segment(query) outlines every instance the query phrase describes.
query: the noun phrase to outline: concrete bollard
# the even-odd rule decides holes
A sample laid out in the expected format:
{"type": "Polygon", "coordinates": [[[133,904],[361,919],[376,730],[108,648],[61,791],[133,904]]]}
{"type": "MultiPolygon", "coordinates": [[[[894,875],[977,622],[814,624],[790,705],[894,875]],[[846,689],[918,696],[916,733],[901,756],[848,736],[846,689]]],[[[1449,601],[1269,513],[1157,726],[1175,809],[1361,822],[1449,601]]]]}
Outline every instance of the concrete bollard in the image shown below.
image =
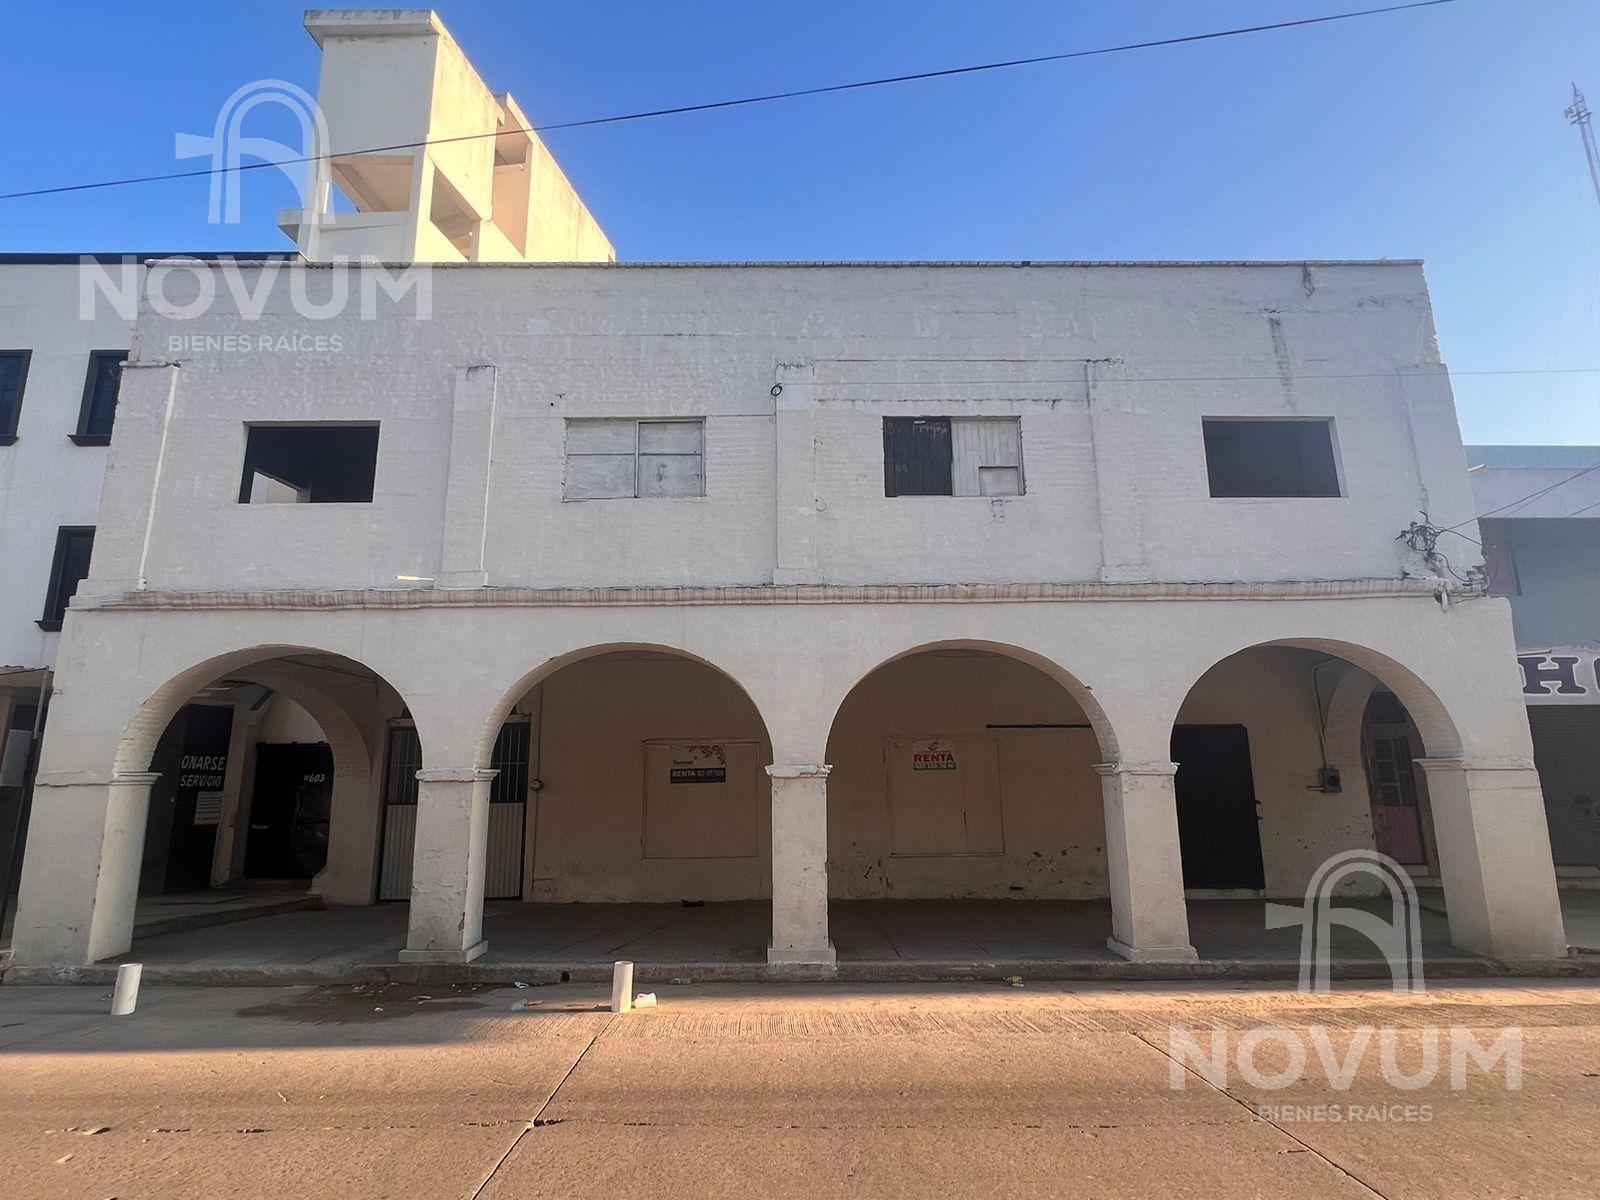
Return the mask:
{"type": "Polygon", "coordinates": [[[614,962],[612,995],[610,1008],[613,1013],[620,1013],[630,1011],[632,1006],[634,963],[626,961],[614,962]]]}
{"type": "Polygon", "coordinates": [[[111,1011],[111,1015],[129,1015],[135,1012],[142,973],[142,963],[126,963],[118,965],[111,1011]]]}

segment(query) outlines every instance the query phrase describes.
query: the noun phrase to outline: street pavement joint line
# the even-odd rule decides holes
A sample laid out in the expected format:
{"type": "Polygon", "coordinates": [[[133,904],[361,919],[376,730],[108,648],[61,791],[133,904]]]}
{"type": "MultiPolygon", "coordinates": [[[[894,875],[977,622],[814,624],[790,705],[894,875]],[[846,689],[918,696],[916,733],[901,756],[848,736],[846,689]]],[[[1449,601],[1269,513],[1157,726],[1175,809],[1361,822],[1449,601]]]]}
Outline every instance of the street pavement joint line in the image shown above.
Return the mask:
{"type": "Polygon", "coordinates": [[[1180,1060],[1175,1058],[1164,1048],[1141,1033],[1133,1033],[1133,1038],[1149,1046],[1159,1054],[1176,1063],[1190,1075],[1199,1080],[1207,1087],[1246,1109],[1256,1119],[1271,1126],[1300,1147],[1381,1200],[1392,1200],[1387,1195],[1313,1146],[1297,1137],[1281,1124],[1265,1117],[1255,1108],[1226,1089],[1218,1088],[1202,1075],[1180,1060]]]}
{"type": "Polygon", "coordinates": [[[531,1119],[528,1120],[471,1195],[468,1200],[479,1200],[485,1189],[516,1149],[527,1133],[538,1126],[544,1113],[553,1101],[561,1088],[574,1072],[604,1030],[591,1036],[582,1050],[531,1119]]]}

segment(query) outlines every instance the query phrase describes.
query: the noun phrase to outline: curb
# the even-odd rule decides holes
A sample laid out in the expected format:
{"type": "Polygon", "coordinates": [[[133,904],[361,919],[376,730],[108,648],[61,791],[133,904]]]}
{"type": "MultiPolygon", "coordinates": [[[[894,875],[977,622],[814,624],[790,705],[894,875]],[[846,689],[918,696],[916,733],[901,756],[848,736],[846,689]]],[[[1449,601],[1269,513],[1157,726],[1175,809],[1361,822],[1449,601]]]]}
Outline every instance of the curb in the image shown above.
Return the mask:
{"type": "MultiPolygon", "coordinates": [[[[1028,960],[969,962],[844,961],[833,967],[758,962],[636,963],[635,978],[640,983],[665,984],[678,977],[698,983],[837,982],[864,983],[900,982],[933,983],[988,981],[1016,976],[1033,981],[1173,982],[1227,980],[1298,981],[1300,962],[1295,960],[1215,960],[1178,964],[1028,960]]],[[[398,983],[425,985],[603,983],[611,981],[610,963],[499,963],[479,961],[467,964],[407,964],[395,962],[328,965],[233,967],[144,964],[143,983],[156,986],[315,986],[398,983]]],[[[1512,961],[1453,959],[1426,964],[1428,978],[1454,980],[1504,978],[1557,979],[1600,978],[1600,955],[1552,960],[1512,961]]],[[[9,966],[0,976],[0,983],[9,986],[110,985],[115,979],[116,963],[81,966],[9,966]]],[[[1341,980],[1391,979],[1385,960],[1336,963],[1331,974],[1341,980]]]]}

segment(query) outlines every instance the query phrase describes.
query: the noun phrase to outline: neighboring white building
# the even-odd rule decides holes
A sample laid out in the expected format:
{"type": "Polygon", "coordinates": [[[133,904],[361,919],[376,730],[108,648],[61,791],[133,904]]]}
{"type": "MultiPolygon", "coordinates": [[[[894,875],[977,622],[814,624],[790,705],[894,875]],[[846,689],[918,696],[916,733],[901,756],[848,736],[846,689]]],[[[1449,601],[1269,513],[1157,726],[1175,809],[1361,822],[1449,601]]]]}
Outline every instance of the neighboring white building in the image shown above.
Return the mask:
{"type": "MultiPolygon", "coordinates": [[[[317,10],[306,13],[305,25],[324,53],[318,102],[275,80],[240,88],[219,114],[212,139],[200,139],[218,167],[235,161],[255,107],[286,106],[305,126],[306,149],[335,156],[311,174],[308,208],[281,213],[280,225],[307,261],[376,257],[389,261],[611,261],[615,251],[511,96],[491,94],[435,14],[427,10],[317,10]],[[372,155],[359,149],[442,140],[444,144],[372,155]]],[[[29,778],[63,611],[88,564],[121,374],[149,261],[177,257],[169,253],[128,254],[0,254],[0,913],[17,882],[13,851],[25,827],[29,778]]],[[[269,738],[303,726],[303,715],[281,696],[224,698],[269,738]]],[[[217,177],[212,220],[226,219],[241,177],[217,177]]],[[[253,758],[228,774],[230,796],[254,773],[253,758]]],[[[183,257],[224,261],[230,254],[179,254],[183,257]]],[[[273,152],[287,158],[303,152],[292,146],[273,152]]]]}
{"type": "MultiPolygon", "coordinates": [[[[1387,770],[1420,758],[1415,873],[1442,881],[1455,944],[1503,959],[1551,959],[1566,952],[1544,815],[1513,655],[1510,605],[1471,582],[1472,544],[1445,564],[1396,538],[1417,520],[1474,533],[1473,499],[1418,263],[596,265],[443,267],[375,316],[306,320],[281,277],[257,319],[220,300],[189,321],[143,310],[127,369],[91,572],[68,611],[14,940],[19,964],[84,964],[127,950],[140,878],[156,859],[225,878],[249,855],[298,867],[330,904],[410,898],[408,959],[460,963],[481,953],[484,896],[548,901],[772,899],[772,963],[827,969],[829,897],[1109,897],[1111,946],[1136,961],[1192,961],[1186,893],[1297,897],[1329,854],[1411,835],[1376,814],[1363,761],[1378,691],[1387,770]],[[194,696],[258,696],[287,695],[326,732],[332,768],[320,831],[284,811],[252,812],[212,774],[240,728],[171,726],[194,696]],[[146,825],[152,790],[171,796],[172,825],[146,825]]],[[[317,292],[331,268],[281,268],[317,292]]]]}
{"type": "Polygon", "coordinates": [[[1467,449],[1491,594],[1510,597],[1525,699],[1550,828],[1554,860],[1563,879],[1576,883],[1600,881],[1600,446],[1472,446],[1467,449]]]}
{"type": "Polygon", "coordinates": [[[142,290],[143,262],[159,254],[99,255],[0,254],[0,887],[16,887],[12,847],[19,842],[34,749],[66,604],[88,567],[122,365],[132,341],[134,312],[142,290]],[[127,305],[100,304],[80,315],[85,272],[126,283],[127,305]]]}
{"type": "MultiPolygon", "coordinates": [[[[511,95],[492,93],[433,11],[394,9],[308,10],[304,24],[324,54],[317,103],[323,122],[316,130],[317,163],[310,182],[307,208],[282,212],[279,225],[311,262],[372,257],[387,262],[613,261],[614,249],[511,95]]],[[[248,93],[235,108],[241,123],[260,93],[248,93]]]]}

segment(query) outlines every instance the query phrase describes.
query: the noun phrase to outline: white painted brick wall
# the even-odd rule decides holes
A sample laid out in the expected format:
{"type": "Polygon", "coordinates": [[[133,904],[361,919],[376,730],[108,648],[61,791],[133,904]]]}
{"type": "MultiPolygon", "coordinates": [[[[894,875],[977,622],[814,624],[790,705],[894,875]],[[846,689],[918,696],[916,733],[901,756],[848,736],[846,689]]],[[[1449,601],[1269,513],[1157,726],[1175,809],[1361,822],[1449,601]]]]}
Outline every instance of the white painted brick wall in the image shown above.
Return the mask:
{"type": "Polygon", "coordinates": [[[1137,544],[1123,549],[1155,580],[1256,580],[1397,577],[1405,561],[1394,535],[1417,515],[1425,492],[1435,522],[1448,525],[1473,515],[1448,384],[1438,364],[1423,274],[1413,263],[1317,266],[1045,266],[463,267],[432,272],[433,317],[307,321],[293,315],[281,280],[261,321],[243,321],[225,311],[227,289],[210,315],[179,322],[145,310],[138,331],[141,358],[182,363],[147,568],[149,587],[176,589],[393,587],[395,575],[433,576],[439,569],[454,371],[481,362],[498,367],[499,402],[489,500],[487,568],[491,585],[760,584],[773,580],[776,531],[773,382],[782,363],[814,369],[816,581],[833,583],[1074,581],[1102,579],[1102,519],[1133,516],[1137,544]],[[707,418],[707,496],[697,499],[563,502],[561,471],[565,417],[698,415],[707,418]],[[246,420],[378,420],[383,423],[376,498],[371,506],[247,507],[236,504],[246,420]],[[1012,499],[883,497],[881,421],[883,415],[1020,415],[1028,494],[1012,499]],[[1208,497],[1200,421],[1204,415],[1280,415],[1333,417],[1349,495],[1339,499],[1215,500],[1208,497]],[[334,336],[336,353],[194,351],[195,334],[334,336]],[[1097,489],[1097,473],[1120,454],[1133,484],[1097,489]],[[1090,406],[1109,419],[1091,429],[1090,406]]]}

